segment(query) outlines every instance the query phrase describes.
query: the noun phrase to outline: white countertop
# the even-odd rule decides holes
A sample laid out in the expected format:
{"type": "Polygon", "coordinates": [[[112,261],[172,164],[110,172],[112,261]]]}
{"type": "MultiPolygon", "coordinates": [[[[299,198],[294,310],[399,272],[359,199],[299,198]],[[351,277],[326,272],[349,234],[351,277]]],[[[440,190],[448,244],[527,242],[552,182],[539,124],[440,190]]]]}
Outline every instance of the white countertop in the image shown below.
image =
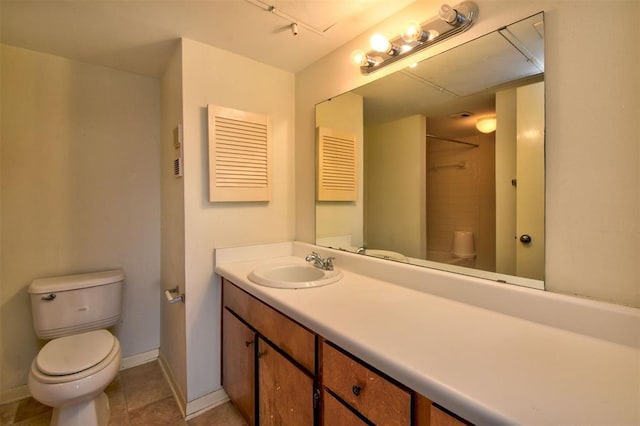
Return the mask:
{"type": "MultiPolygon", "coordinates": [[[[295,290],[270,288],[254,284],[246,278],[252,269],[267,262],[305,262],[299,255],[260,258],[259,250],[251,249],[239,257],[240,249],[231,249],[233,253],[217,252],[216,272],[250,293],[385,373],[437,403],[476,424],[577,425],[640,425],[640,350],[637,344],[629,344],[623,339],[604,339],[470,304],[434,295],[428,292],[384,281],[342,267],[344,277],[337,283],[323,287],[295,290]]],[[[624,307],[625,327],[637,325],[636,310],[624,307]]],[[[424,280],[439,279],[437,273],[427,270],[418,272],[424,280]]],[[[371,263],[370,270],[387,267],[377,259],[356,260],[371,263]]],[[[640,330],[623,330],[633,343],[635,334],[640,330]]],[[[337,267],[352,262],[344,256],[336,261],[337,267]]],[[[270,257],[285,253],[277,250],[268,250],[270,257]]],[[[402,275],[403,269],[394,272],[402,275]]]]}

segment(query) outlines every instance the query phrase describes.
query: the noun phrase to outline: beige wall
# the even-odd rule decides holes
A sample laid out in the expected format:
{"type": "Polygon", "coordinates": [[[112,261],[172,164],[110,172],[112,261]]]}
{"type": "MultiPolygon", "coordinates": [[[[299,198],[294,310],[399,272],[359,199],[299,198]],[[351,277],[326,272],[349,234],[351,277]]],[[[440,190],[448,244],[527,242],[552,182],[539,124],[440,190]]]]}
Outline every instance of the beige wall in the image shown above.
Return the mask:
{"type": "MultiPolygon", "coordinates": [[[[161,289],[169,289],[179,286],[182,292],[185,287],[185,238],[184,215],[184,178],[173,176],[174,144],[174,130],[182,121],[182,51],[179,43],[168,63],[161,82],[161,161],[159,165],[161,178],[161,289]]],[[[186,307],[183,303],[169,304],[163,300],[160,307],[161,323],[160,353],[168,365],[178,390],[178,396],[183,408],[186,404],[187,377],[186,352],[186,307]]]]}
{"type": "Polygon", "coordinates": [[[516,233],[516,190],[510,181],[516,177],[516,139],[517,135],[516,122],[516,88],[496,92],[496,115],[500,124],[495,132],[496,166],[496,271],[512,275],[516,275],[516,241],[514,237],[516,233]]]}
{"type": "Polygon", "coordinates": [[[363,147],[364,143],[363,132],[363,105],[362,96],[354,93],[348,93],[318,105],[316,109],[316,126],[325,127],[346,131],[356,135],[357,145],[357,200],[353,202],[316,202],[316,238],[323,238],[341,236],[350,236],[350,245],[357,248],[363,244],[363,147]]]}
{"type": "Polygon", "coordinates": [[[425,138],[426,130],[426,118],[421,115],[415,115],[378,125],[365,127],[365,242],[368,249],[385,249],[395,251],[409,257],[425,259],[427,246],[426,211],[426,162],[427,158],[425,138]]]}
{"type": "Polygon", "coordinates": [[[32,330],[27,287],[34,278],[122,267],[126,276],[122,323],[115,328],[125,357],[157,348],[159,343],[160,218],[159,172],[159,80],[2,45],[1,115],[2,231],[1,313],[2,317],[2,359],[0,375],[3,398],[14,389],[25,385],[29,366],[40,345],[32,330]]]}
{"type": "MultiPolygon", "coordinates": [[[[640,13],[640,3],[634,1],[620,2],[585,1],[507,1],[477,0],[480,10],[479,20],[469,31],[418,54],[416,58],[424,58],[540,11],[545,10],[546,52],[546,236],[546,286],[550,291],[566,293],[631,305],[640,306],[640,156],[635,123],[640,115],[640,50],[640,28],[635,22],[640,13]],[[608,16],[616,9],[616,23],[601,31],[603,16],[608,16]]],[[[348,60],[351,51],[366,45],[367,32],[296,75],[296,237],[304,241],[314,241],[313,171],[313,106],[320,101],[347,91],[406,65],[401,61],[368,77],[363,76],[348,60]]],[[[413,15],[421,17],[436,16],[439,5],[427,0],[419,0],[404,12],[395,15],[374,29],[390,34],[413,15]]]]}
{"type": "MultiPolygon", "coordinates": [[[[220,287],[213,271],[213,248],[286,241],[294,238],[294,75],[231,53],[197,42],[185,39],[182,43],[182,75],[185,148],[184,199],[185,211],[185,262],[187,375],[187,399],[191,401],[220,387],[220,287]],[[267,203],[209,203],[208,198],[208,154],[206,105],[210,103],[246,111],[267,114],[272,120],[273,152],[271,201],[267,203]]],[[[313,186],[309,190],[313,195],[313,186]]]]}

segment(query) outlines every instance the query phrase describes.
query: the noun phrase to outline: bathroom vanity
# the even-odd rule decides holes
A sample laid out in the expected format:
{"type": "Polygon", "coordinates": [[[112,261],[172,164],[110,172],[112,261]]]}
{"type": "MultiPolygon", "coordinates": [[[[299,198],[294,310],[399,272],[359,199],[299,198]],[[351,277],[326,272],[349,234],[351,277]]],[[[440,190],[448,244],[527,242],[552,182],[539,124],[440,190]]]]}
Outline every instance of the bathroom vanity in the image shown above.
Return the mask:
{"type": "Polygon", "coordinates": [[[473,278],[334,251],[298,242],[216,250],[216,272],[222,277],[223,311],[223,388],[252,425],[259,417],[259,424],[412,424],[416,425],[465,424],[640,424],[640,313],[633,309],[488,282],[473,278]],[[339,282],[321,287],[294,290],[271,288],[255,284],[246,277],[257,267],[276,262],[298,262],[313,250],[336,257],[335,264],[345,274],[339,282]]]}
{"type": "Polygon", "coordinates": [[[455,425],[464,423],[434,405],[430,401],[368,365],[341,348],[260,301],[227,280],[223,278],[223,385],[229,396],[250,424],[255,424],[256,411],[261,424],[313,425],[316,415],[320,424],[332,425],[351,424],[367,424],[363,417],[376,424],[395,425],[427,425],[434,424],[455,425]],[[438,418],[438,424],[431,421],[432,416],[438,418]]]}

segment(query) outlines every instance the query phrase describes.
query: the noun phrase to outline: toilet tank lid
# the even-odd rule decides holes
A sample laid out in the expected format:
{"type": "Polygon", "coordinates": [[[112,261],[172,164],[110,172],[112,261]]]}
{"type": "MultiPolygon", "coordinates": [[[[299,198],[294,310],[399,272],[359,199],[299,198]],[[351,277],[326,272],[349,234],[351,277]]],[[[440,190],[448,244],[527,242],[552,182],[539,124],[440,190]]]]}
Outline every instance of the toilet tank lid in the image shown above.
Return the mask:
{"type": "Polygon", "coordinates": [[[37,279],[32,282],[27,291],[33,294],[41,294],[59,291],[65,291],[119,282],[124,280],[124,274],[122,270],[118,269],[105,271],[79,274],[37,279]]]}

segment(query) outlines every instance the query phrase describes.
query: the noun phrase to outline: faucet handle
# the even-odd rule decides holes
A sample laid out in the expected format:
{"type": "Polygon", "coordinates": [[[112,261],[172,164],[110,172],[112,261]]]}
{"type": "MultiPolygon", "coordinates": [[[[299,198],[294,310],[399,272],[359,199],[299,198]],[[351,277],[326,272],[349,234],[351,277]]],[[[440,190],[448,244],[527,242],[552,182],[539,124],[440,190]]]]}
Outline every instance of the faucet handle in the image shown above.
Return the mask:
{"type": "Polygon", "coordinates": [[[330,271],[333,270],[333,260],[335,260],[335,257],[328,257],[324,262],[325,269],[330,271]]]}

